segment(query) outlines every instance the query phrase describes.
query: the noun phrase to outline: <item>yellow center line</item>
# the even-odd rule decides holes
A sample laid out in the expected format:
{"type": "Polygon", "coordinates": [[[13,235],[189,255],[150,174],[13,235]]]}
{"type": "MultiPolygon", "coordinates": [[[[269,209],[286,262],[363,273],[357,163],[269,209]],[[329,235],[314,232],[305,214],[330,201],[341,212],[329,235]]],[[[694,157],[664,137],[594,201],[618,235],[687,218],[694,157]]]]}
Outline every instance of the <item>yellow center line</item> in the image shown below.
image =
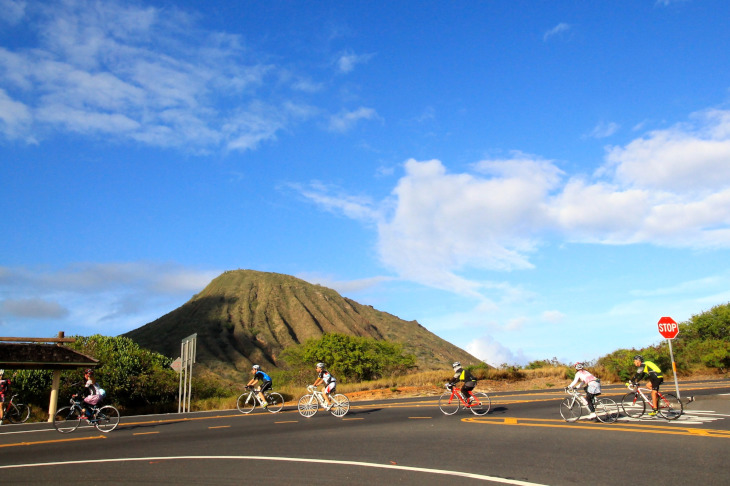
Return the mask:
{"type": "Polygon", "coordinates": [[[677,426],[677,427],[622,423],[604,424],[595,423],[567,424],[563,421],[550,419],[504,418],[471,417],[460,419],[464,422],[494,425],[510,425],[534,427],[568,427],[572,429],[607,430],[619,432],[650,433],[657,434],[714,437],[721,438],[730,438],[730,431],[707,429],[701,429],[677,426]]]}
{"type": "Polygon", "coordinates": [[[410,419],[432,419],[432,417],[417,417],[411,416],[413,417],[407,417],[410,419]]]}
{"type": "Polygon", "coordinates": [[[143,432],[133,433],[134,436],[140,435],[144,435],[157,434],[160,432],[158,431],[152,431],[150,432],[143,432]]]}
{"type": "Polygon", "coordinates": [[[28,442],[24,442],[9,444],[1,444],[0,448],[7,447],[26,446],[44,444],[60,443],[69,442],[89,440],[104,439],[108,438],[105,436],[94,436],[92,437],[77,438],[67,439],[63,439],[42,441],[28,442]]]}
{"type": "Polygon", "coordinates": [[[341,420],[345,421],[348,420],[346,421],[359,420],[364,420],[364,418],[344,418],[341,420]]]}
{"type": "Polygon", "coordinates": [[[232,426],[228,425],[223,425],[221,426],[210,426],[207,428],[212,429],[229,428],[232,426]]]}
{"type": "Polygon", "coordinates": [[[298,423],[298,421],[297,420],[293,420],[291,421],[277,421],[273,423],[277,424],[281,424],[294,423],[298,423]]]}

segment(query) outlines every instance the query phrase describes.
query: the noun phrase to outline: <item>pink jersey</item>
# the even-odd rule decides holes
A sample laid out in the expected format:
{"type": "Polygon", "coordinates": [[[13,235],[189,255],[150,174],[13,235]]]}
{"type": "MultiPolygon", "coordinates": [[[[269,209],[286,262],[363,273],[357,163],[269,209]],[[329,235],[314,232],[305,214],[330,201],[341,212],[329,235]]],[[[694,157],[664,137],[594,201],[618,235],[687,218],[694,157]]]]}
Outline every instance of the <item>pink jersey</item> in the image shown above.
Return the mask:
{"type": "Polygon", "coordinates": [[[589,372],[585,369],[576,371],[575,377],[573,381],[568,387],[574,387],[580,380],[587,385],[589,383],[596,380],[596,377],[589,372]]]}

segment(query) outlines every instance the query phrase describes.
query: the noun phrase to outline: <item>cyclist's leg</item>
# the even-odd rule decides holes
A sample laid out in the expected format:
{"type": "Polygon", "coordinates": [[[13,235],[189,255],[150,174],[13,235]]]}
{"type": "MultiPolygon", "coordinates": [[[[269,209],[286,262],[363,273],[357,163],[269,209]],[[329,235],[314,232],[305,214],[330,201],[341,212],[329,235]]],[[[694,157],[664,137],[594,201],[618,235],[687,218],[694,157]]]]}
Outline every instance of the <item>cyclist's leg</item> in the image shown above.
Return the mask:
{"type": "Polygon", "coordinates": [[[586,385],[585,389],[587,406],[589,412],[591,413],[595,413],[595,408],[594,403],[595,397],[598,395],[588,392],[588,388],[586,385]]]}
{"type": "Polygon", "coordinates": [[[471,392],[474,388],[476,386],[468,386],[464,384],[461,389],[461,392],[464,397],[464,398],[467,403],[468,404],[471,398],[471,392]]]}
{"type": "Polygon", "coordinates": [[[334,394],[336,387],[336,382],[331,382],[323,391],[323,392],[327,405],[331,407],[333,403],[331,398],[331,394],[334,394]]]}
{"type": "Polygon", "coordinates": [[[262,402],[263,406],[267,406],[267,402],[265,397],[264,392],[272,388],[272,382],[270,381],[264,381],[261,387],[258,395],[262,402]]]}

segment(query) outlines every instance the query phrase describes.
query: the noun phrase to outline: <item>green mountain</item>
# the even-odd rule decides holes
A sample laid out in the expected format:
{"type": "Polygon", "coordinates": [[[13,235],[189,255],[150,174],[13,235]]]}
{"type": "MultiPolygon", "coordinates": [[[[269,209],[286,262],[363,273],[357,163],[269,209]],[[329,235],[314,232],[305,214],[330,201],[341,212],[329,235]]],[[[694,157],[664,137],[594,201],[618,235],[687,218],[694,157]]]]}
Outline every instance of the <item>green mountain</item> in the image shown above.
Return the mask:
{"type": "Polygon", "coordinates": [[[216,278],[201,292],[177,309],[125,335],[144,347],[174,358],[180,355],[181,339],[197,332],[197,363],[220,375],[233,378],[248,370],[253,362],[270,369],[282,366],[281,350],[327,333],[340,333],[402,343],[406,352],[414,354],[420,369],[448,369],[455,359],[465,364],[478,364],[479,360],[461,349],[438,337],[415,321],[407,321],[344,297],[332,289],[312,284],[291,276],[250,270],[226,271],[216,278]]]}

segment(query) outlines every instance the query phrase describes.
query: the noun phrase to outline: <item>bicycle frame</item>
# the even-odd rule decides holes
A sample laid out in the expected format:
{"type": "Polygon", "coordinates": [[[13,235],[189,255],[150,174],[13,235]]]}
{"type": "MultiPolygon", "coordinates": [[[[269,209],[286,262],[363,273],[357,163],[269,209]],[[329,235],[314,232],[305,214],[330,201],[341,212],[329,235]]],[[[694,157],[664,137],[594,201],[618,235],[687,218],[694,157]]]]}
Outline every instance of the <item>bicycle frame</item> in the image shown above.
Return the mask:
{"type": "Polygon", "coordinates": [[[451,397],[449,403],[457,396],[465,408],[470,408],[473,406],[477,406],[482,404],[478,399],[472,392],[471,390],[467,391],[469,397],[473,399],[473,401],[469,402],[465,400],[462,390],[457,388],[454,386],[450,388],[451,393],[451,397]]]}
{"type": "Polygon", "coordinates": [[[621,402],[625,413],[629,416],[635,418],[639,418],[644,414],[647,404],[650,409],[654,409],[650,392],[656,391],[657,395],[657,407],[656,412],[664,418],[670,420],[674,420],[683,414],[683,405],[677,397],[670,393],[663,393],[658,390],[654,390],[650,388],[636,385],[627,384],[629,391],[623,398],[621,402]]]}
{"type": "Polygon", "coordinates": [[[468,391],[465,398],[462,389],[447,384],[447,388],[448,392],[444,392],[438,400],[439,407],[444,415],[452,415],[456,413],[461,406],[476,415],[484,415],[488,413],[491,408],[491,401],[486,393],[482,392],[476,392],[468,391]]]}
{"type": "Polygon", "coordinates": [[[331,400],[331,404],[327,404],[324,391],[320,391],[312,385],[307,386],[308,394],[303,396],[299,399],[297,407],[300,414],[306,418],[310,418],[316,414],[319,407],[321,407],[328,411],[333,415],[339,418],[344,417],[348,412],[350,407],[349,400],[345,395],[340,394],[332,395],[328,394],[331,400]]]}

